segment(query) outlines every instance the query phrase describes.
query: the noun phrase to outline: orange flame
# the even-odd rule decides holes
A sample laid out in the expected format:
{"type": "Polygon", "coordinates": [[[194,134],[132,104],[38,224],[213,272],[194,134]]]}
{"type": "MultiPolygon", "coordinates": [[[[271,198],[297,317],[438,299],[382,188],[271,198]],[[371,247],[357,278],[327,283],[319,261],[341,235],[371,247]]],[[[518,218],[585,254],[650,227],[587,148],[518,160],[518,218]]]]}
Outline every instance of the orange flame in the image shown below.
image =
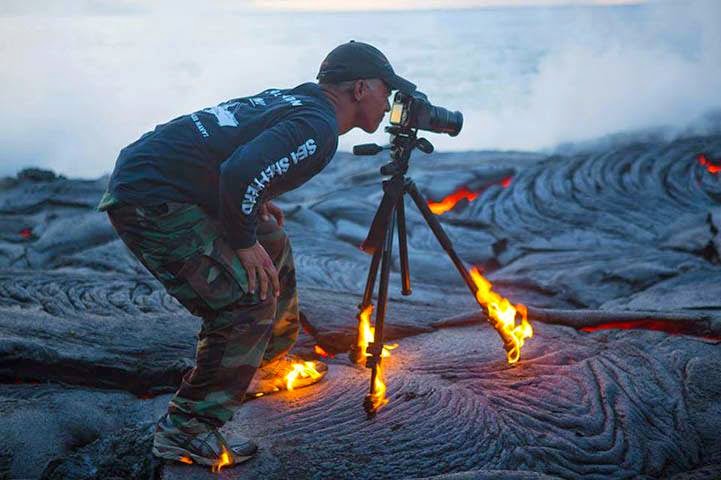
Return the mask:
{"type": "Polygon", "coordinates": [[[505,340],[509,342],[507,354],[507,360],[511,365],[520,359],[520,352],[526,338],[532,338],[533,330],[527,319],[527,309],[523,304],[512,305],[507,299],[492,291],[492,283],[482,276],[478,268],[474,267],[469,272],[477,288],[476,299],[481,306],[486,308],[491,322],[505,340]],[[516,316],[517,312],[521,317],[520,325],[516,323],[516,316]]]}
{"type": "Polygon", "coordinates": [[[698,157],[699,164],[705,167],[709,173],[716,174],[721,172],[721,165],[715,164],[708,160],[704,154],[700,154],[698,157]]]}
{"type": "MultiPolygon", "coordinates": [[[[370,317],[374,308],[373,305],[368,305],[359,315],[358,333],[357,340],[357,346],[360,353],[359,358],[363,359],[368,356],[367,349],[368,345],[373,342],[375,330],[375,328],[370,326],[370,317]]],[[[398,344],[383,345],[384,346],[380,357],[385,358],[390,356],[390,351],[398,347],[398,344]]]]}
{"type": "Polygon", "coordinates": [[[318,378],[322,375],[316,370],[314,361],[306,361],[302,363],[293,363],[291,371],[285,376],[287,390],[291,392],[294,388],[294,384],[298,378],[306,378],[310,377],[314,379],[318,378]]]}
{"type": "Polygon", "coordinates": [[[376,376],[374,382],[374,387],[373,392],[375,393],[370,394],[371,410],[373,412],[375,412],[388,403],[389,401],[385,394],[386,392],[386,386],[383,379],[383,374],[381,364],[379,363],[376,369],[376,376]]]}
{"type": "Polygon", "coordinates": [[[187,464],[192,464],[194,463],[192,459],[186,456],[182,456],[179,460],[181,462],[187,464]]]}
{"type": "Polygon", "coordinates": [[[319,345],[315,345],[314,348],[314,353],[324,358],[334,358],[334,355],[331,354],[327,352],[319,345]]]}
{"type": "MultiPolygon", "coordinates": [[[[357,344],[359,353],[359,358],[364,359],[370,355],[367,351],[368,345],[373,342],[374,338],[375,328],[370,326],[370,319],[373,309],[373,305],[369,305],[360,312],[359,317],[357,344]]],[[[376,411],[389,402],[385,396],[386,388],[383,377],[380,361],[377,366],[373,392],[370,396],[372,411],[376,411]]],[[[385,358],[390,357],[390,351],[398,347],[398,344],[383,345],[381,354],[381,358],[385,358]]]]}
{"type": "Polygon", "coordinates": [[[219,459],[212,465],[211,470],[214,472],[218,472],[224,467],[231,464],[231,456],[224,446],[219,459]]]}

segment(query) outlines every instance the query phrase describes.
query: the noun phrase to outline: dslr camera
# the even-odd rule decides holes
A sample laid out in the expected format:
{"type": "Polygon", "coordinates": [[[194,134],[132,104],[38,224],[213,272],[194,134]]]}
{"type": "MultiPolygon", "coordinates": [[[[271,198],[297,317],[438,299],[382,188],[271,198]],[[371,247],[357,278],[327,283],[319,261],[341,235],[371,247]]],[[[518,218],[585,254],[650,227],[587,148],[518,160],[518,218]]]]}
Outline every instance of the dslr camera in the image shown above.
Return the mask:
{"type": "Polygon", "coordinates": [[[461,131],[463,123],[463,117],[460,111],[452,112],[442,107],[432,105],[422,92],[416,91],[410,95],[399,92],[395,94],[390,114],[390,124],[406,129],[417,129],[456,136],[461,131]]]}

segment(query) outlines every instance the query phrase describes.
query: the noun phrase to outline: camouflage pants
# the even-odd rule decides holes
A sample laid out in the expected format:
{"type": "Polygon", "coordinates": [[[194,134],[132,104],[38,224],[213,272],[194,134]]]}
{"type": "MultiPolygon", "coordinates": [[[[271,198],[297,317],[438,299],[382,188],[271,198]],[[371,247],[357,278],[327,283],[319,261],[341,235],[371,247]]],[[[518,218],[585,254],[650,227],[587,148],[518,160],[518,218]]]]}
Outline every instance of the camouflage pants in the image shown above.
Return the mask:
{"type": "Polygon", "coordinates": [[[222,237],[222,228],[197,205],[169,203],[142,207],[125,205],[108,211],[111,222],[122,240],[143,264],[186,309],[204,320],[198,336],[195,367],[185,375],[181,385],[169,404],[170,418],[177,427],[192,431],[209,426],[219,427],[230,419],[242,402],[246,390],[257,368],[287,353],[298,336],[298,306],[293,259],[289,240],[283,230],[272,220],[259,223],[257,233],[258,239],[272,259],[279,273],[281,292],[277,299],[270,292],[265,301],[247,291],[247,275],[238,258],[222,237]]]}

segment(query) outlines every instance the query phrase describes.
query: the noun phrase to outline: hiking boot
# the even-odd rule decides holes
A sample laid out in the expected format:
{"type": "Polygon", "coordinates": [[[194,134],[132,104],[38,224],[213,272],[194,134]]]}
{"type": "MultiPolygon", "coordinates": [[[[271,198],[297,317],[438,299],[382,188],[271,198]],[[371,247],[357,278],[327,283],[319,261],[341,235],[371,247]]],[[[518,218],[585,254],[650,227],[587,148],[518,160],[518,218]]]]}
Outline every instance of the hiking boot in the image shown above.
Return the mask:
{"type": "Polygon", "coordinates": [[[216,428],[208,427],[208,430],[200,433],[188,433],[177,428],[166,414],[161,418],[156,427],[152,452],[157,457],[167,460],[171,460],[189,464],[197,463],[202,465],[211,466],[215,472],[222,467],[230,467],[246,461],[253,457],[257,450],[257,445],[251,440],[243,438],[235,439],[230,445],[216,428]]]}
{"type": "Polygon", "coordinates": [[[255,398],[277,392],[305,387],[318,382],[324,377],[328,369],[326,364],[318,360],[306,361],[294,355],[287,355],[258,369],[246,393],[246,398],[255,398]]]}

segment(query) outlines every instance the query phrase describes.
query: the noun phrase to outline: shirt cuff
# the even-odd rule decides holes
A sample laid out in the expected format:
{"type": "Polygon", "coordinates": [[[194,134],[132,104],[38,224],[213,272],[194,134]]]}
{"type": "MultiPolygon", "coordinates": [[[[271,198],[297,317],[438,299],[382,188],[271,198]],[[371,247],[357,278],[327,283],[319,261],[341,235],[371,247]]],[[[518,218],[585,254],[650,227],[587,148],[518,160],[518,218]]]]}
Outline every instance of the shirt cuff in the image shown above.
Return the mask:
{"type": "Polygon", "coordinates": [[[226,231],[226,239],[229,245],[233,250],[249,248],[253,246],[257,241],[255,231],[250,232],[240,231],[226,231]]]}

